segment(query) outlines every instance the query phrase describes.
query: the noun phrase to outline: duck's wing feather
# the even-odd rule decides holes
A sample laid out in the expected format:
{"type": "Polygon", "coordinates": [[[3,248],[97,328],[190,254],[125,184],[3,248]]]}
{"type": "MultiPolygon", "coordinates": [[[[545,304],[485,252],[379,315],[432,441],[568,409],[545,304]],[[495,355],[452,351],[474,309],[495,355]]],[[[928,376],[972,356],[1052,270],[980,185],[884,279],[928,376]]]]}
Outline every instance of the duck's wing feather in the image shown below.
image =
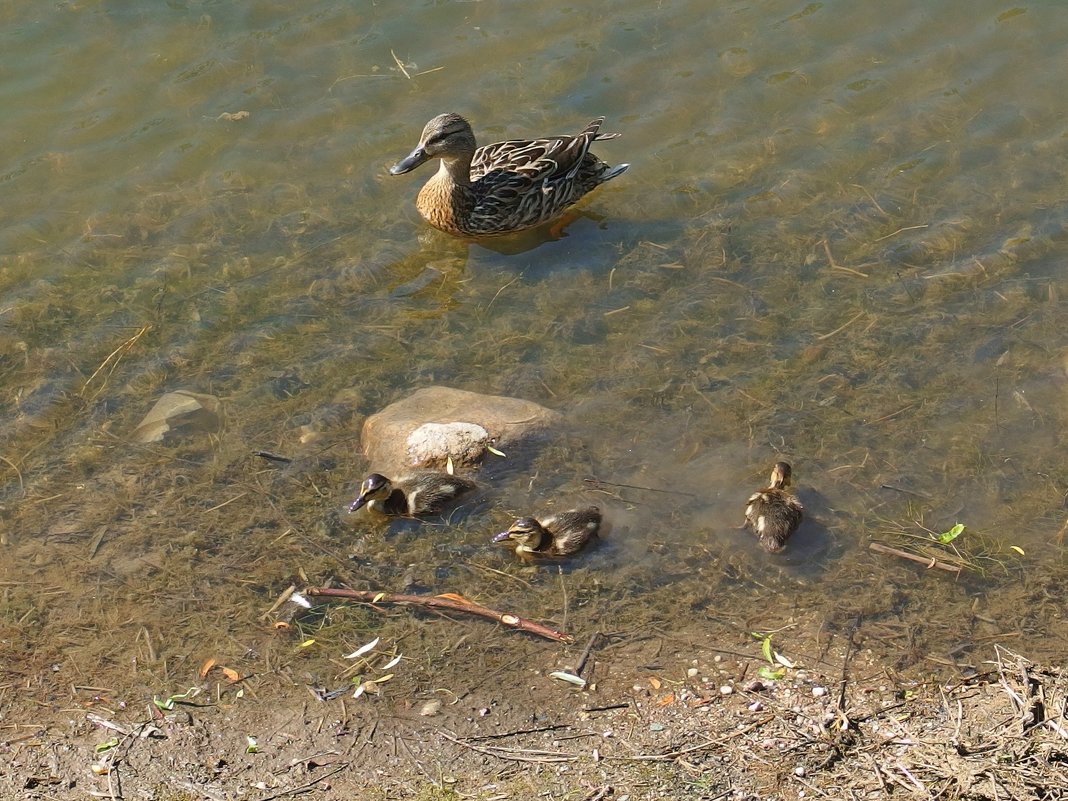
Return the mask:
{"type": "Polygon", "coordinates": [[[602,515],[597,507],[590,507],[583,509],[577,509],[562,513],[543,522],[553,537],[553,551],[559,556],[570,556],[583,549],[590,539],[598,536],[602,520],[602,515]]]}
{"type": "Polygon", "coordinates": [[[531,227],[552,218],[595,186],[625,170],[627,164],[611,168],[589,151],[592,141],[615,137],[619,134],[599,134],[603,118],[597,118],[578,135],[552,137],[533,140],[511,140],[488,145],[476,151],[470,170],[472,182],[467,196],[469,205],[464,214],[466,229],[481,235],[511,232],[531,227]]]}
{"type": "Polygon", "coordinates": [[[509,140],[488,145],[477,150],[471,165],[471,177],[474,182],[493,174],[495,186],[505,185],[505,175],[509,176],[506,183],[515,187],[517,191],[535,184],[574,179],[593,141],[614,138],[620,134],[597,134],[605,118],[601,117],[592,121],[583,131],[576,135],[563,135],[532,140],[509,140]]]}
{"type": "Polygon", "coordinates": [[[414,482],[408,493],[408,504],[411,511],[416,513],[423,512],[436,512],[462,495],[476,488],[476,483],[464,477],[444,474],[439,475],[434,474],[414,482]]]}

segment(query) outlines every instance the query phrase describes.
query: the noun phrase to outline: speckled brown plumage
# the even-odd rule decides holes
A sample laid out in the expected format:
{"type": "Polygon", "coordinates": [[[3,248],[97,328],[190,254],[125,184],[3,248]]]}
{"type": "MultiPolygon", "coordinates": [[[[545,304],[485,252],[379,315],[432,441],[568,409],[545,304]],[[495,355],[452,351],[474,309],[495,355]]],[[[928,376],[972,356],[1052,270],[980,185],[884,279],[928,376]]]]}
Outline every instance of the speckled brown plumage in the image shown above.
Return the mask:
{"type": "Polygon", "coordinates": [[[604,117],[593,120],[581,133],[531,140],[508,140],[478,148],[470,125],[459,115],[450,113],[437,116],[426,124],[416,149],[389,171],[395,175],[405,173],[434,158],[440,158],[439,169],[420,191],[416,203],[417,209],[430,224],[450,234],[471,237],[494,236],[523,230],[551,220],[595,187],[621,174],[629,165],[610,166],[589,152],[592,142],[616,138],[619,134],[600,134],[599,129],[604,117]]]}
{"type": "Polygon", "coordinates": [[[537,556],[562,557],[574,555],[583,549],[591,539],[598,536],[602,521],[602,514],[596,506],[572,510],[540,519],[532,517],[522,517],[515,520],[507,531],[496,534],[493,542],[513,541],[517,543],[515,551],[521,559],[530,559],[537,556]]]}
{"type": "Polygon", "coordinates": [[[779,461],[772,469],[769,486],[751,495],[747,502],[744,527],[749,528],[757,536],[762,547],[771,552],[781,551],[785,546],[787,541],[800,525],[803,515],[803,506],[797,497],[786,489],[790,481],[792,472],[789,463],[779,461]]]}
{"type": "Polygon", "coordinates": [[[426,470],[410,474],[394,480],[377,473],[369,474],[362,482],[357,496],[350,506],[350,511],[354,512],[365,506],[373,511],[387,515],[409,515],[413,516],[436,513],[442,511],[463,495],[475,489],[477,485],[469,479],[439,471],[426,470]]]}

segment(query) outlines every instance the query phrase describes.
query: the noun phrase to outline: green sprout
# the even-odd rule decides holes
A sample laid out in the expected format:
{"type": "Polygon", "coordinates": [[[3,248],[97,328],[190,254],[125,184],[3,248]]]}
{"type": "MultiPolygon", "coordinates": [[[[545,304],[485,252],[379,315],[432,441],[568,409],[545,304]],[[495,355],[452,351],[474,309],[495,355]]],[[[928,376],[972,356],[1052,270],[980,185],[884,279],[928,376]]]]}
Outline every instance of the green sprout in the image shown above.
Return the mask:
{"type": "Polygon", "coordinates": [[[762,666],[758,671],[758,675],[762,678],[774,681],[780,680],[785,674],[785,670],[777,667],[777,663],[772,646],[772,635],[752,632],[752,636],[761,640],[761,648],[763,656],[768,662],[770,666],[766,665],[762,666]]]}
{"type": "Polygon", "coordinates": [[[945,545],[953,542],[956,538],[962,534],[965,529],[965,525],[958,522],[950,529],[940,534],[937,538],[938,543],[945,545]]]}
{"type": "Polygon", "coordinates": [[[102,753],[110,750],[118,746],[119,742],[118,738],[114,737],[104,742],[100,743],[95,746],[95,753],[102,753]]]}
{"type": "Polygon", "coordinates": [[[173,710],[176,702],[182,700],[189,698],[193,694],[197,693],[198,689],[194,687],[181,694],[174,694],[165,699],[161,699],[157,696],[153,695],[153,704],[162,711],[169,711],[173,710]]]}

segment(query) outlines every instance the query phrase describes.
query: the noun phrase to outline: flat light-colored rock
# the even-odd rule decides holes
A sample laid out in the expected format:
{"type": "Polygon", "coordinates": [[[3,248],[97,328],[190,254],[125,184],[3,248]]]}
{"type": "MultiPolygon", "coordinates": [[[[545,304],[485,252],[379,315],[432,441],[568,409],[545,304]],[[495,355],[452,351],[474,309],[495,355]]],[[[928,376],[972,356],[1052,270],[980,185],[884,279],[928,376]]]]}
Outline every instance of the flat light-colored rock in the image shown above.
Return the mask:
{"type": "Polygon", "coordinates": [[[411,462],[418,465],[431,464],[441,461],[441,455],[451,456],[454,464],[474,464],[481,460],[487,445],[491,444],[491,437],[488,431],[480,425],[464,422],[440,423],[423,423],[407,437],[407,454],[411,462]]]}
{"type": "Polygon", "coordinates": [[[505,452],[525,440],[548,432],[559,424],[561,419],[558,413],[532,402],[510,397],[486,395],[445,387],[423,388],[367,418],[363,426],[362,441],[371,469],[382,472],[398,472],[415,468],[442,468],[450,457],[456,467],[479,465],[489,445],[505,452]]]}
{"type": "Polygon", "coordinates": [[[176,390],[161,397],[133,432],[132,439],[137,442],[146,443],[162,441],[169,432],[178,429],[193,431],[216,432],[221,424],[221,405],[218,399],[213,396],[185,390],[176,390]]]}

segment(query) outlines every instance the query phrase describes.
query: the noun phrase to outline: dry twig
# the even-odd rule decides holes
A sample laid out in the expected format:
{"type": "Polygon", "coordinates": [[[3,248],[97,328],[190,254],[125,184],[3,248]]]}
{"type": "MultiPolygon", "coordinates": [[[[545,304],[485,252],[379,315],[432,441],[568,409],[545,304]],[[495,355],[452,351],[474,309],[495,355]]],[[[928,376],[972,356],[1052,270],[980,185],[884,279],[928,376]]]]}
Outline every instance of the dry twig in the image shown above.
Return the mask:
{"type": "Polygon", "coordinates": [[[506,626],[558,642],[570,643],[574,640],[570,635],[539,623],[508,613],[504,613],[485,607],[454,594],[431,596],[420,596],[371,591],[366,591],[337,588],[312,588],[305,591],[308,596],[353,600],[371,604],[387,603],[413,605],[431,609],[461,612],[494,620],[506,626]]]}
{"type": "Polygon", "coordinates": [[[962,567],[939,561],[933,557],[926,557],[915,554],[876,542],[869,543],[869,550],[896,556],[908,560],[926,565],[928,569],[935,568],[959,575],[961,573],[962,567]]]}
{"type": "Polygon", "coordinates": [[[547,763],[570,762],[579,758],[575,755],[535,750],[510,749],[488,746],[477,746],[451,735],[443,730],[439,730],[440,734],[453,743],[485,755],[507,760],[532,763],[547,763]]]}

